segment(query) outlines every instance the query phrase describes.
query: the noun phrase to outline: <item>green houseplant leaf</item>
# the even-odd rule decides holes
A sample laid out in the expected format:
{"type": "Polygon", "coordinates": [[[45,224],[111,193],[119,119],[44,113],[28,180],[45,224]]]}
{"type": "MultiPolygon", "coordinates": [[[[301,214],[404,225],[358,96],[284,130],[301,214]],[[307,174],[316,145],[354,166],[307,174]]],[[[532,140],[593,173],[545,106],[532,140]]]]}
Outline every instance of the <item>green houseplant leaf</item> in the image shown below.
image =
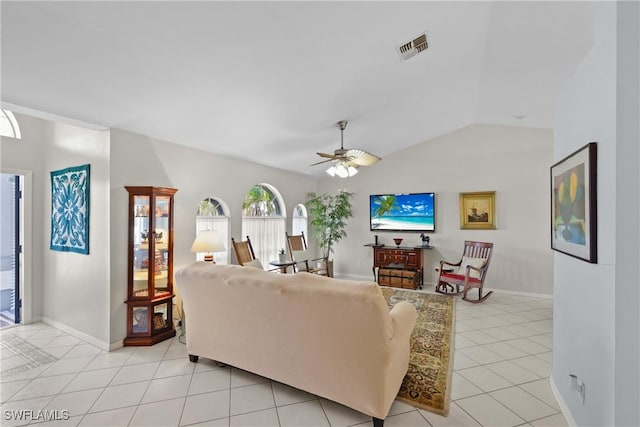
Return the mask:
{"type": "Polygon", "coordinates": [[[352,210],[351,199],[353,193],[341,191],[336,195],[309,193],[307,199],[306,206],[309,212],[310,218],[310,228],[311,234],[317,241],[324,256],[328,258],[330,254],[334,252],[334,244],[339,241],[347,235],[345,230],[347,221],[352,215],[352,210]]]}

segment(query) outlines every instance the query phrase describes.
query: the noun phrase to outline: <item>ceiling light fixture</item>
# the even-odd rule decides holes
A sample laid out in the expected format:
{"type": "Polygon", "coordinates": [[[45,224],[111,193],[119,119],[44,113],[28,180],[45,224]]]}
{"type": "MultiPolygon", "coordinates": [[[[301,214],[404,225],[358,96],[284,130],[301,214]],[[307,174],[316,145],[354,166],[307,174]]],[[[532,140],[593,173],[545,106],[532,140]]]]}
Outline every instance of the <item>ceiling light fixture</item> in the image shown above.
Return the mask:
{"type": "Polygon", "coordinates": [[[333,177],[337,176],[343,178],[351,177],[357,174],[358,172],[357,168],[347,162],[339,160],[333,165],[327,169],[326,173],[333,177]]]}

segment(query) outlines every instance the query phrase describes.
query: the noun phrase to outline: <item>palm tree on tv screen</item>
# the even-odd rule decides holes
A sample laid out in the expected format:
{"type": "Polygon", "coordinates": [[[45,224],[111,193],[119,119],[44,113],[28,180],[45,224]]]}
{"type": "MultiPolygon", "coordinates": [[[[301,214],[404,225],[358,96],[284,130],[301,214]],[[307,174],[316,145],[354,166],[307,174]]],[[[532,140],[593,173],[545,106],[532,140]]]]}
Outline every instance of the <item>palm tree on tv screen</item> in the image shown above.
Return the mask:
{"type": "Polygon", "coordinates": [[[397,199],[395,195],[383,195],[385,196],[380,196],[376,198],[376,204],[378,205],[374,210],[373,214],[378,218],[378,220],[382,218],[385,214],[398,210],[397,199]]]}

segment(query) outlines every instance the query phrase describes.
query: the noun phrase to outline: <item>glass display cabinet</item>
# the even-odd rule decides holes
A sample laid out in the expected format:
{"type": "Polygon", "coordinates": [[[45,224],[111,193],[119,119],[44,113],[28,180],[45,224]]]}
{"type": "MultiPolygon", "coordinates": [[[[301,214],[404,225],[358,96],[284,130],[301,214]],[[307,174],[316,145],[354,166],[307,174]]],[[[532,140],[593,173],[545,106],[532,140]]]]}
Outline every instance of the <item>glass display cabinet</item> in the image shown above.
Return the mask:
{"type": "Polygon", "coordinates": [[[174,336],[176,332],[172,321],[173,277],[173,205],[176,189],[140,186],[126,186],[129,196],[128,276],[127,323],[127,336],[124,342],[124,346],[151,345],[174,336]]]}

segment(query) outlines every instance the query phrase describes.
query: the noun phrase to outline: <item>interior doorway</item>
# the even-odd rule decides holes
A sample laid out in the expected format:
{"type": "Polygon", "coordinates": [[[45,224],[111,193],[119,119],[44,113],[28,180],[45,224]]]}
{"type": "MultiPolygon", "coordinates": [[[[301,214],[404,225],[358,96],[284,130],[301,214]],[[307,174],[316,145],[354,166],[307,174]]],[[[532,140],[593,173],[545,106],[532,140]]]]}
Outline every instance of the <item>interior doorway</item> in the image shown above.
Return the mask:
{"type": "Polygon", "coordinates": [[[0,173],[0,279],[0,326],[7,326],[21,322],[22,316],[22,293],[24,282],[23,265],[24,205],[23,201],[24,181],[24,175],[10,173],[0,173]]]}

